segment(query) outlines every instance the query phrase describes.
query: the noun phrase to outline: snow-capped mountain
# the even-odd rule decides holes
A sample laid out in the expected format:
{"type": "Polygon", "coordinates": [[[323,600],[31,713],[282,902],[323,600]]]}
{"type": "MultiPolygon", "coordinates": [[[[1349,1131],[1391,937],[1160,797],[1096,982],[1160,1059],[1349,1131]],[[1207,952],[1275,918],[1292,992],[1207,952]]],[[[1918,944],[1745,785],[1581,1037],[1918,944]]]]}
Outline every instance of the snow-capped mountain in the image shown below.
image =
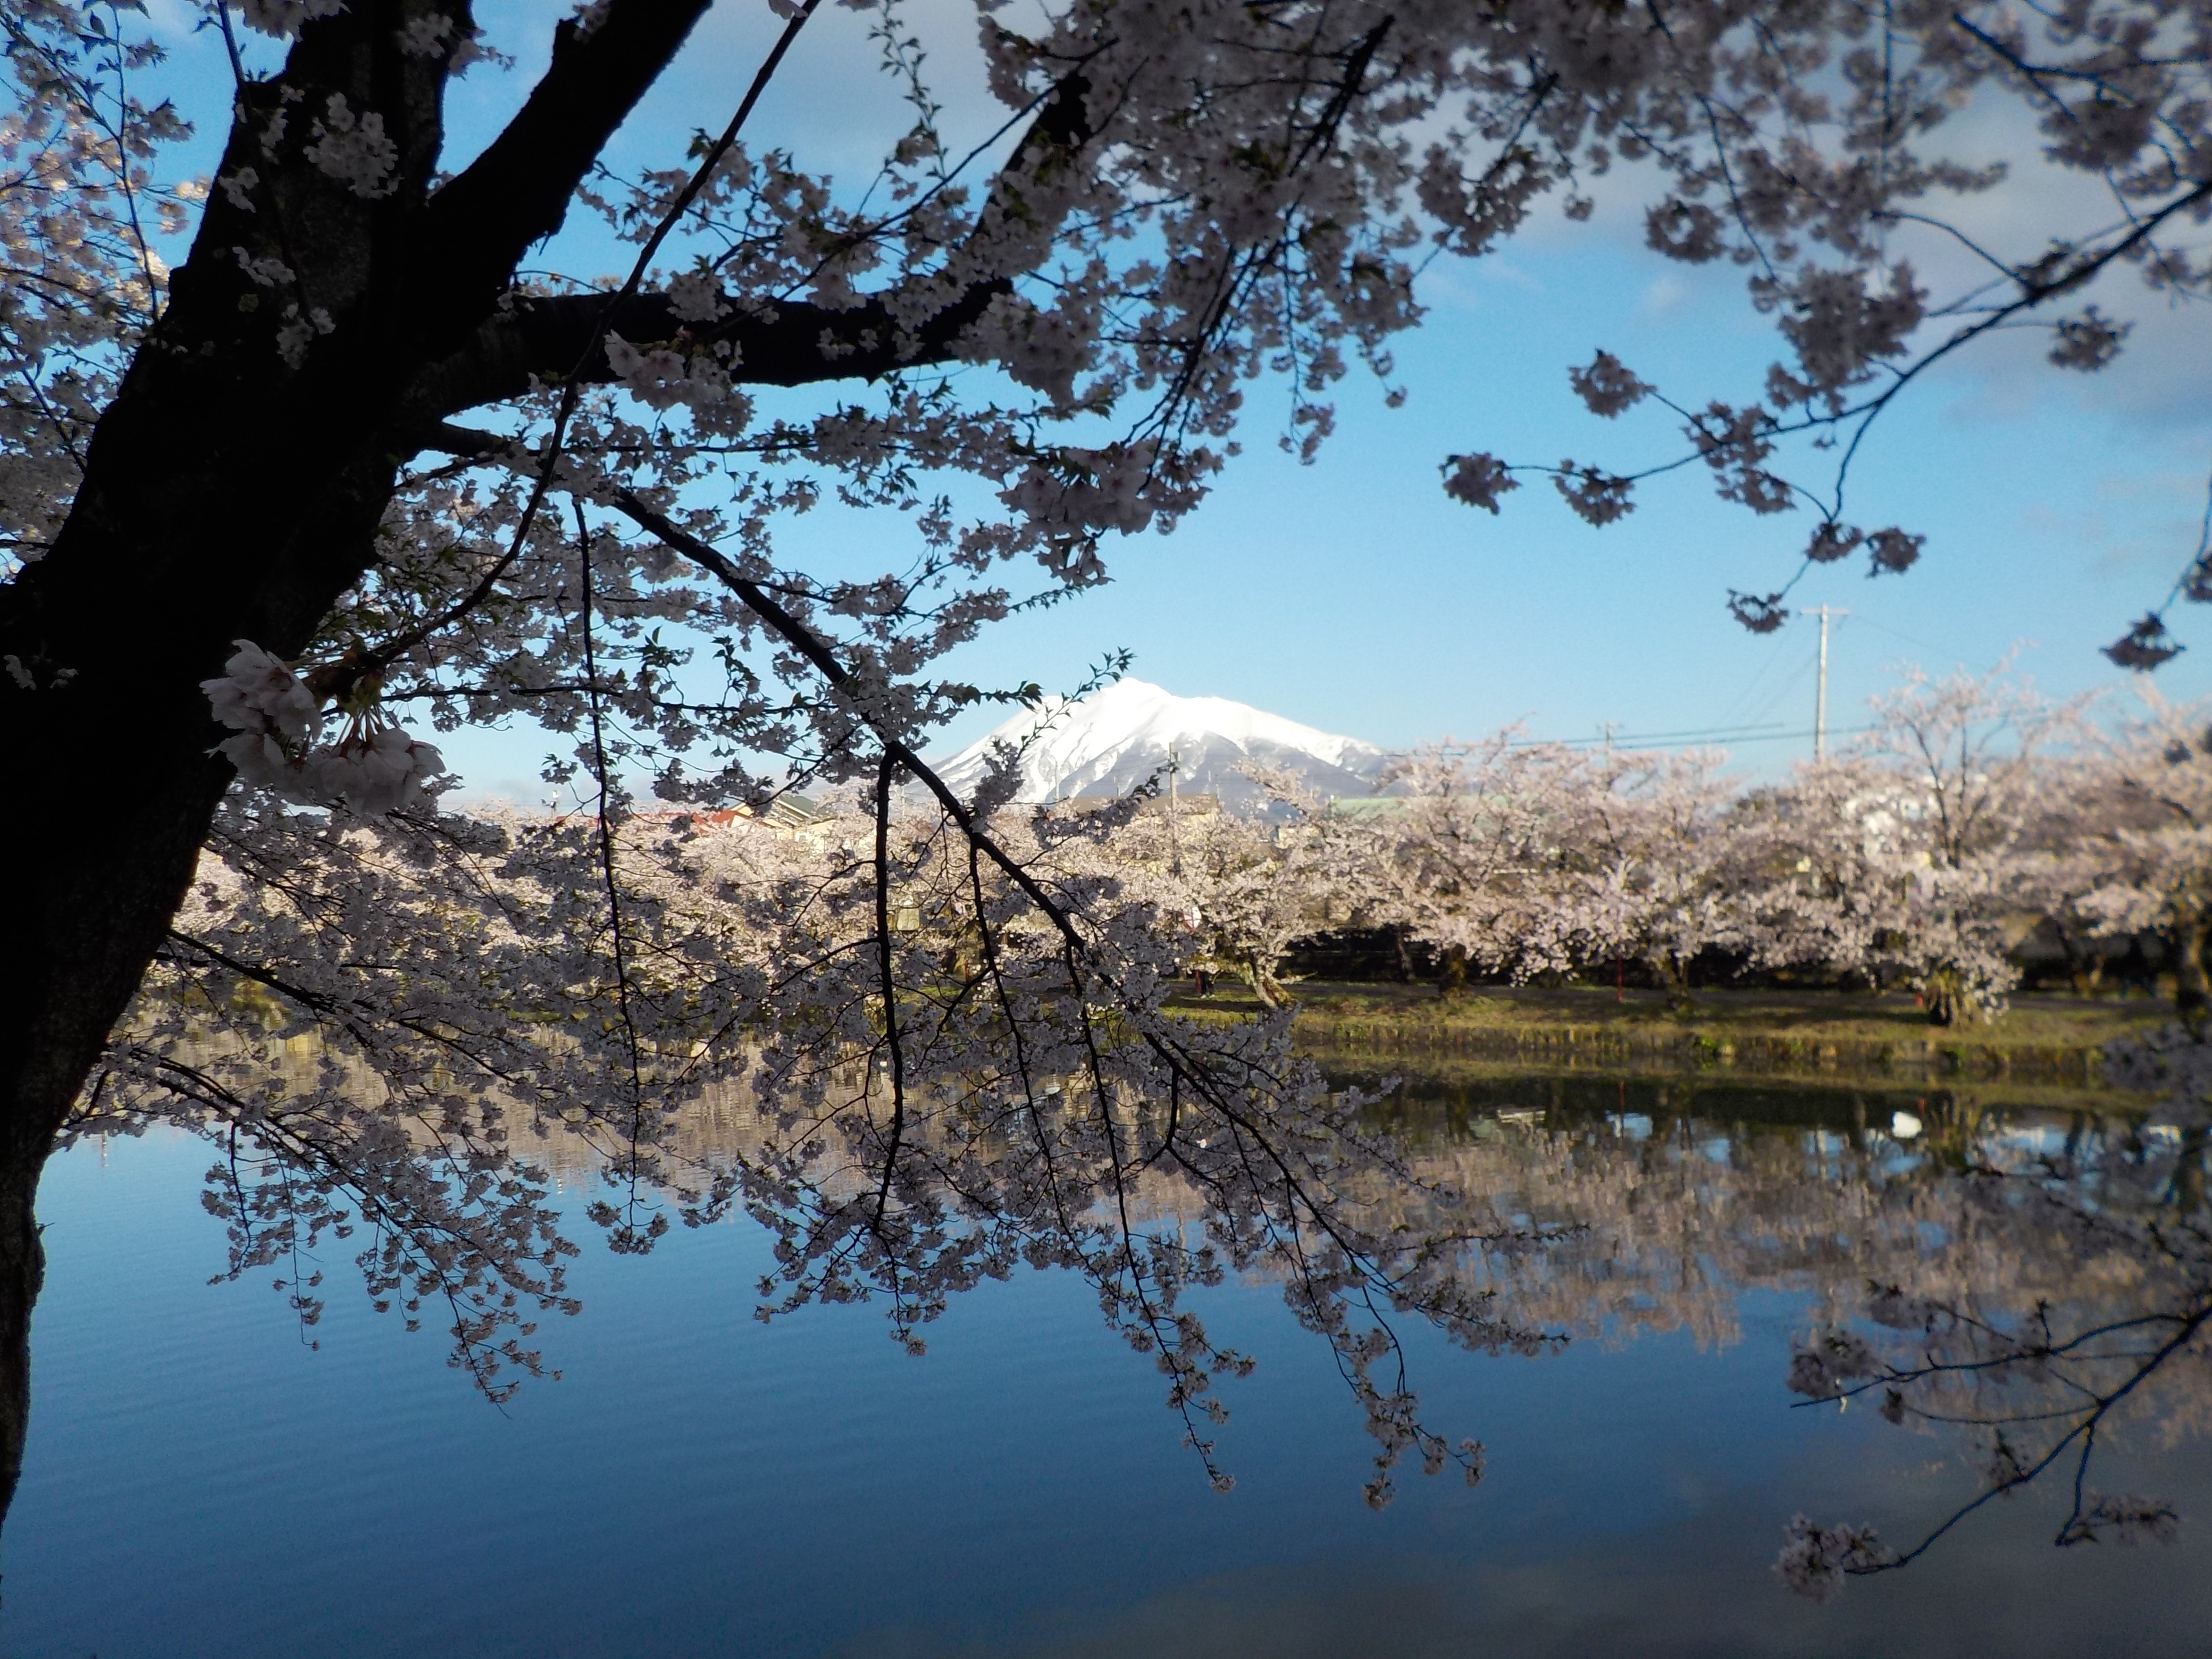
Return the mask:
{"type": "Polygon", "coordinates": [[[1026,710],[937,765],[940,775],[955,790],[968,795],[983,778],[994,743],[1030,744],[1021,760],[1018,801],[1127,794],[1165,765],[1171,745],[1178,754],[1176,787],[1185,794],[1213,793],[1231,810],[1250,810],[1262,804],[1264,793],[1237,769],[1255,763],[1293,771],[1318,796],[1367,794],[1386,757],[1380,749],[1353,738],[1330,734],[1224,698],[1177,696],[1144,681],[1124,678],[1078,701],[1050,697],[1036,710],[1026,710]]]}

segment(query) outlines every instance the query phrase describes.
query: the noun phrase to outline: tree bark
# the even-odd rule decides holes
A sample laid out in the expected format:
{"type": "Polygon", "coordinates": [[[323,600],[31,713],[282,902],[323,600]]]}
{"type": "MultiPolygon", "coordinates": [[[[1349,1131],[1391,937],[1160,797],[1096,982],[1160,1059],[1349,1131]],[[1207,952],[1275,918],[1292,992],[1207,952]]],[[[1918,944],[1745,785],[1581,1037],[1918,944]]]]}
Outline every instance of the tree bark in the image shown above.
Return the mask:
{"type": "Polygon", "coordinates": [[[2190,1020],[2202,1020],[2212,1012],[2212,979],[2209,979],[2205,962],[2206,936],[2212,921],[2202,908],[2193,902],[2179,909],[2170,934],[2175,975],[2175,1004],[2177,1012],[2190,1020]]]}
{"type": "MultiPolygon", "coordinates": [[[[293,657],[374,557],[374,536],[420,421],[413,385],[426,365],[448,361],[493,313],[523,253],[558,227],[578,179],[680,45],[708,0],[620,0],[588,40],[563,25],[548,71],[510,130],[539,135],[523,158],[502,140],[441,192],[429,191],[441,143],[445,63],[410,56],[396,42],[396,26],[424,0],[367,0],[302,31],[278,80],[247,83],[220,172],[268,175],[251,210],[215,191],[164,315],[137,351],[89,444],[76,500],[51,551],[0,592],[0,649],[24,671],[0,681],[0,746],[45,806],[0,815],[0,855],[9,875],[0,904],[0,1139],[21,1151],[50,1143],[182,900],[230,768],[210,751],[222,738],[201,689],[241,637],[293,657]],[[335,96],[383,114],[399,160],[389,191],[367,196],[318,171],[298,146],[311,118],[335,96]],[[291,358],[279,347],[283,307],[324,312],[331,325],[291,358]],[[293,148],[273,156],[263,141],[271,116],[289,107],[293,148]],[[282,259],[289,280],[263,283],[245,267],[252,258],[282,259]]],[[[470,24],[466,6],[441,3],[458,29],[470,24]]]]}
{"type": "Polygon", "coordinates": [[[1467,946],[1455,944],[1446,947],[1441,953],[1438,986],[1440,997],[1452,998],[1463,993],[1468,984],[1470,955],[1467,946]]]}
{"type": "Polygon", "coordinates": [[[7,1514],[20,1476],[27,1433],[30,1401],[29,1319],[43,1281],[44,1252],[33,1212],[36,1188],[46,1152],[38,1148],[32,1157],[11,1156],[0,1170],[0,1518],[7,1514]]]}
{"type": "MultiPolygon", "coordinates": [[[[28,1319],[43,1265],[32,1210],[43,1161],[183,899],[231,768],[210,750],[222,737],[201,690],[241,636],[294,656],[373,558],[375,533],[406,455],[410,385],[421,366],[448,356],[489,315],[523,252],[556,227],[578,178],[681,42],[708,0],[620,0],[587,42],[563,26],[549,72],[524,113],[564,123],[563,143],[534,155],[540,188],[516,190],[459,234],[425,240],[447,67],[401,52],[396,27],[422,0],[365,0],[301,32],[279,80],[248,83],[221,171],[267,173],[267,193],[251,213],[216,191],[162,319],[141,345],[90,441],[74,505],[50,552],[0,592],[0,649],[21,671],[0,678],[0,742],[23,791],[0,823],[0,1472],[11,1489],[27,1419],[28,1319]],[[261,137],[289,92],[297,130],[334,94],[382,113],[400,158],[392,190],[368,198],[320,173],[295,150],[281,166],[261,137]],[[332,325],[295,362],[278,348],[286,293],[328,313],[332,325]],[[257,283],[244,260],[283,257],[289,287],[257,283]]],[[[446,0],[438,9],[465,29],[468,7],[446,0]]]]}
{"type": "Polygon", "coordinates": [[[1290,999],[1273,972],[1275,958],[1272,953],[1254,950],[1246,953],[1246,967],[1250,981],[1261,1004],[1270,1011],[1277,1011],[1285,1006],[1290,999]]]}

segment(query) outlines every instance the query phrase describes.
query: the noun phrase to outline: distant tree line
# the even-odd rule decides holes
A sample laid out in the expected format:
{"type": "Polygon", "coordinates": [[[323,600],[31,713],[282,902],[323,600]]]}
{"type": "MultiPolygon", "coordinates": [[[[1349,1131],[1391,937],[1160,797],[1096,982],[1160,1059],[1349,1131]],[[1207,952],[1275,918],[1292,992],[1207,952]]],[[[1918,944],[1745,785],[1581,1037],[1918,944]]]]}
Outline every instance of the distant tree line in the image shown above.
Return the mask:
{"type": "Polygon", "coordinates": [[[1104,868],[1157,888],[1164,915],[1188,933],[1192,961],[1245,978],[1273,1006],[1293,968],[1361,977],[1433,977],[1447,993],[1474,980],[1519,983],[1595,976],[1687,994],[1694,984],[1781,981],[1913,991],[1939,1025],[1993,1018],[2030,971],[2087,990],[2166,975],[2185,1012],[2207,1006],[2206,935],[2212,912],[2212,714],[2166,702],[2146,685],[2131,715],[2100,722],[2090,700],[2054,701],[2003,669],[1935,678],[1914,671],[1875,702],[1870,727],[1838,756],[1796,767],[1783,782],[1739,787],[1720,750],[1600,751],[1523,739],[1517,729],[1422,747],[1388,769],[1382,799],[1353,808],[1304,796],[1286,773],[1262,776],[1290,820],[1268,826],[1214,816],[1165,825],[1146,814],[1116,831],[1104,868]]]}

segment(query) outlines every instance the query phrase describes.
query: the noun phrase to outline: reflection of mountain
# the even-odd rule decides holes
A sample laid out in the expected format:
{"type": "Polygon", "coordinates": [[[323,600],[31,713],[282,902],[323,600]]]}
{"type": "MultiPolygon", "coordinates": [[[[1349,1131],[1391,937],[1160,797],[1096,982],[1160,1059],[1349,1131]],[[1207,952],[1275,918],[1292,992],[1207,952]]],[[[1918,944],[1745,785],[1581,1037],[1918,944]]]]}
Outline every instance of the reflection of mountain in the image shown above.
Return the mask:
{"type": "Polygon", "coordinates": [[[969,794],[984,777],[994,744],[1021,747],[1019,802],[1037,802],[1080,796],[1122,796],[1162,771],[1172,746],[1178,757],[1177,787],[1185,793],[1217,794],[1231,808],[1255,805],[1262,793],[1238,769],[1256,764],[1288,770],[1316,795],[1368,794],[1385,757],[1381,750],[1357,739],[1330,734],[1224,698],[1177,696],[1146,682],[1124,678],[1078,702],[1050,697],[1039,710],[1024,712],[939,764],[939,773],[957,791],[969,794]]]}

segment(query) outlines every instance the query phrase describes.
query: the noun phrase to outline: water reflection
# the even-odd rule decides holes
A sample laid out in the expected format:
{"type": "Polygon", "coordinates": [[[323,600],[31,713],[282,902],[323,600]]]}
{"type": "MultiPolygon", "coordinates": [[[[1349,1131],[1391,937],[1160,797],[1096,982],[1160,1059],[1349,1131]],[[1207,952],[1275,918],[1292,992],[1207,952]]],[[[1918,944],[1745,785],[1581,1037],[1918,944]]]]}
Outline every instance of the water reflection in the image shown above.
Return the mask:
{"type": "MultiPolygon", "coordinates": [[[[24,1498],[8,1530],[0,1650],[15,1653],[394,1651],[408,1642],[495,1652],[901,1651],[1416,1652],[1510,1630],[1522,1651],[1938,1651],[1987,1626],[2023,1653],[2091,1651],[2118,1601],[2184,1627],[2211,1613],[2200,1540],[2131,1553],[2048,1547],[2067,1526],[2158,1531],[2154,1504],[2188,1515],[2206,1496],[2203,1135],[2180,1120],[2106,1098],[1468,1073],[1410,1081],[1379,1109],[1409,1147],[1404,1181],[1365,1176],[1369,1225],[1458,1228],[1458,1265],[1510,1322],[1565,1341],[1492,1362],[1414,1340],[1407,1357],[1435,1413],[1489,1443],[1489,1473],[1478,1492],[1417,1483],[1388,1518],[1357,1507],[1357,1423],[1270,1286],[1222,1288],[1222,1325],[1262,1368],[1229,1395],[1222,1451],[1244,1484],[1218,1500],[1178,1450],[1142,1365],[1101,1336],[1080,1281],[1049,1273],[978,1291],[915,1363],[896,1354],[867,1316],[823,1309],[759,1334],[743,1294],[769,1259],[745,1225],[674,1237],[666,1258],[579,1263],[585,1312],[539,1338],[569,1381],[526,1391],[496,1420],[410,1345],[334,1304],[322,1354],[286,1349],[276,1308],[228,1303],[220,1340],[199,1326],[217,1292],[154,1285],[173,1256],[198,1280],[220,1240],[190,1210],[204,1152],[116,1143],[113,1179],[161,1166],[131,1194],[72,1170],[46,1204],[52,1224],[115,1248],[72,1251],[40,1314],[41,1395],[24,1498]],[[1898,1556],[2057,1447],[2049,1478],[1970,1514],[1911,1570],[1816,1609],[1793,1601],[1769,1574],[1790,1514],[1876,1528],[1898,1556]],[[397,1608],[389,1585],[451,1556],[474,1564],[441,1594],[397,1608]],[[204,1589],[252,1570],[283,1620],[258,1625],[204,1589]],[[182,1468],[177,1443],[216,1445],[211,1467],[261,1469],[246,1480],[182,1468]],[[858,1594],[834,1562],[866,1557],[881,1582],[858,1594]],[[269,1565],[267,1540],[338,1535],[269,1565]],[[503,1500],[581,1467],[561,1497],[503,1500]],[[95,1556],[118,1564],[95,1595],[81,1564],[95,1556]]],[[[746,1102],[724,1099],[687,1114],[675,1144],[702,1168],[754,1154],[763,1129],[746,1102]]],[[[555,1116],[519,1130],[573,1212],[601,1188],[597,1155],[555,1116]]],[[[1158,1219],[1200,1219],[1189,1190],[1160,1179],[1142,1189],[1158,1219]]]]}
{"type": "Polygon", "coordinates": [[[2069,1498],[2051,1541],[2058,1546],[2171,1540],[2179,1517],[2172,1501],[2153,1493],[2101,1489],[2099,1458],[2128,1444],[2169,1445],[2212,1423],[2204,1329],[2212,1318],[2212,1239],[2205,1202],[2206,1132],[2198,1110],[2084,1096],[2019,1102],[1966,1089],[1907,1094],[1560,1077],[1543,1081],[1480,1077],[1421,1079],[1399,1091],[1395,1117],[1424,1175],[1553,1236],[1544,1251],[1484,1264],[1516,1308],[1559,1329],[1610,1340],[1642,1331],[1689,1330],[1701,1344],[1735,1340],[1739,1298],[1760,1288],[1802,1292],[1811,1318],[1790,1360],[1788,1386],[1808,1402],[1869,1401],[1891,1425],[1936,1430],[1961,1443],[1979,1488],[1901,1547],[1867,1525],[1795,1520],[1776,1570],[1791,1588],[1819,1600],[1837,1594],[1844,1579],[1905,1567],[1984,1506],[2049,1476],[2069,1498]]]}
{"type": "MultiPolygon", "coordinates": [[[[1529,1355],[1577,1341],[1620,1346],[1643,1336],[1686,1333],[1701,1350],[1741,1342],[1746,1297],[1782,1291],[1802,1301],[1802,1339],[1777,1371],[1806,1402],[1866,1401],[1889,1421],[1947,1433],[1982,1483],[1920,1538],[1894,1547],[1862,1526],[1798,1528],[1783,1554],[1784,1579],[1815,1596],[1833,1594],[1843,1574],[1903,1566],[1985,1502],[2049,1475],[2072,1488],[2054,1543],[2168,1538],[2178,1517],[2169,1499],[2099,1489],[2097,1456],[2123,1446],[2166,1445],[2212,1423],[2212,1375],[2200,1334],[2212,1316],[2212,1234],[2207,1234],[2204,1131],[2175,1109],[2107,1092],[2048,1089],[1824,1087],[1675,1077],[1540,1076],[1473,1066],[1409,1079],[1342,1069],[1331,1082],[1381,1097],[1371,1115],[1407,1148],[1402,1169],[1363,1170],[1344,1194],[1364,1230],[1457,1241],[1450,1265],[1506,1337],[1486,1346],[1529,1355]]],[[[726,1099],[693,1109],[671,1145],[702,1170],[757,1155],[766,1131],[747,1103],[726,1099]]],[[[1206,1218],[1201,1194],[1163,1175],[1139,1184],[1142,1224],[1177,1218],[1194,1233],[1206,1218]]],[[[533,1125],[548,1164],[570,1182],[590,1182],[604,1158],[556,1121],[533,1125]]]]}

